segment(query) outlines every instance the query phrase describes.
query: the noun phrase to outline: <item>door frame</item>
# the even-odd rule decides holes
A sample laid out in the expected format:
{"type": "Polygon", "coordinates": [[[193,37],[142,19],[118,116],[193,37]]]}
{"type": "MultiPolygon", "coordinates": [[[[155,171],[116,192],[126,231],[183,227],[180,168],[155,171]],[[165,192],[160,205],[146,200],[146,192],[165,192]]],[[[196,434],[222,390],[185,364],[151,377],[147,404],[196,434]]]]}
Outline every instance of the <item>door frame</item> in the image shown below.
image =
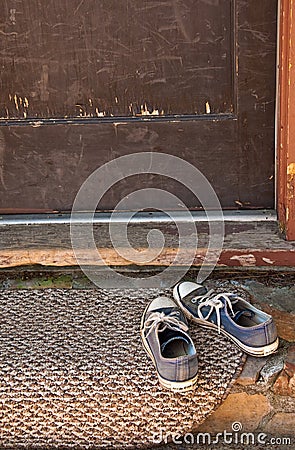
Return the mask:
{"type": "Polygon", "coordinates": [[[295,89],[295,0],[279,0],[279,18],[278,25],[279,29],[278,38],[278,58],[277,111],[277,209],[280,229],[287,240],[295,240],[295,89]]]}

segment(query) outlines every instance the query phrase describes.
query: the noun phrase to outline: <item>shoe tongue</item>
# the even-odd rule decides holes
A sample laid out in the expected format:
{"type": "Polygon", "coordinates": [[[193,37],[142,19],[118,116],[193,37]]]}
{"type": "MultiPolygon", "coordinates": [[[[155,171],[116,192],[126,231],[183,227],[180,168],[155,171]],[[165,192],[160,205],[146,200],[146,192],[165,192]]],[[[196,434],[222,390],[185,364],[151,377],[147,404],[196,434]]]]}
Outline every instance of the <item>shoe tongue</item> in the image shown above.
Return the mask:
{"type": "Polygon", "coordinates": [[[167,330],[164,331],[164,337],[162,334],[161,352],[163,353],[167,345],[173,341],[178,340],[178,341],[182,341],[188,344],[190,344],[189,340],[183,335],[176,331],[167,329],[167,330]]]}

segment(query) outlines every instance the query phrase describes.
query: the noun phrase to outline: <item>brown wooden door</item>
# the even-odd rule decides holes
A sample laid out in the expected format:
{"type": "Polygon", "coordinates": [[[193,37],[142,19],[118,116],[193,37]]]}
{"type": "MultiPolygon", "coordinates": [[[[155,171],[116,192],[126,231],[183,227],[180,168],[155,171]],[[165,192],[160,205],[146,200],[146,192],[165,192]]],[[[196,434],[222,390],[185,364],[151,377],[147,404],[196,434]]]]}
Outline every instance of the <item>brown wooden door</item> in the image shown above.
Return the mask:
{"type": "MultiPolygon", "coordinates": [[[[1,65],[0,126],[0,212],[69,211],[79,187],[96,168],[115,157],[140,151],[163,152],[178,156],[194,164],[211,182],[224,208],[274,208],[274,139],[277,0],[0,0],[0,61],[1,65]]],[[[123,196],[141,186],[164,187],[175,193],[192,209],[200,207],[197,199],[184,188],[166,179],[150,175],[140,178],[135,176],[114,186],[99,205],[99,209],[112,209],[123,196]]]]}

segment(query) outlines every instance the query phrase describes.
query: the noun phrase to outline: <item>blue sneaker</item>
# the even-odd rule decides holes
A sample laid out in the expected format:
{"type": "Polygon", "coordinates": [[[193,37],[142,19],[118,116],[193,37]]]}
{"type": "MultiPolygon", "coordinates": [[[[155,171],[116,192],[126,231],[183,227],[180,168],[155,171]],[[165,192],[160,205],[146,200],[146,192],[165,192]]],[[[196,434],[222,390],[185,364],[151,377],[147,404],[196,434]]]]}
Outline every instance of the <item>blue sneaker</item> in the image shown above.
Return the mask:
{"type": "Polygon", "coordinates": [[[193,389],[197,381],[198,362],[195,347],[189,334],[187,321],[184,314],[177,306],[174,301],[166,297],[159,297],[150,303],[143,314],[141,324],[141,335],[144,346],[148,354],[154,363],[161,385],[172,390],[185,392],[193,389]]]}
{"type": "Polygon", "coordinates": [[[253,356],[262,357],[271,354],[277,350],[279,342],[276,327],[271,316],[256,308],[248,302],[234,293],[217,293],[212,290],[208,291],[206,287],[192,282],[181,282],[174,287],[173,294],[177,303],[187,317],[201,326],[215,329],[229,337],[239,347],[245,352],[253,356]]]}

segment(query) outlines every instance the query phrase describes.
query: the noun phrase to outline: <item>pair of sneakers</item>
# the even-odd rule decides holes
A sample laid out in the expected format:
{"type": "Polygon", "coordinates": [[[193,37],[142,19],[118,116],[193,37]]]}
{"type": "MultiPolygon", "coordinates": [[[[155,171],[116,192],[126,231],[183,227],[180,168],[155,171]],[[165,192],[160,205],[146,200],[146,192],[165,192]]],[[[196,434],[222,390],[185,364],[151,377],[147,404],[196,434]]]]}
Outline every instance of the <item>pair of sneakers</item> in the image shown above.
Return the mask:
{"type": "Polygon", "coordinates": [[[275,324],[271,316],[256,308],[248,302],[234,293],[217,293],[201,285],[191,282],[181,282],[174,287],[173,292],[174,300],[164,296],[156,298],[146,308],[141,320],[141,335],[144,346],[155,366],[161,385],[172,390],[185,392],[194,389],[198,376],[198,360],[196,350],[190,335],[187,318],[203,327],[214,329],[230,338],[243,351],[253,356],[262,357],[275,352],[278,347],[278,338],[275,324]]]}

